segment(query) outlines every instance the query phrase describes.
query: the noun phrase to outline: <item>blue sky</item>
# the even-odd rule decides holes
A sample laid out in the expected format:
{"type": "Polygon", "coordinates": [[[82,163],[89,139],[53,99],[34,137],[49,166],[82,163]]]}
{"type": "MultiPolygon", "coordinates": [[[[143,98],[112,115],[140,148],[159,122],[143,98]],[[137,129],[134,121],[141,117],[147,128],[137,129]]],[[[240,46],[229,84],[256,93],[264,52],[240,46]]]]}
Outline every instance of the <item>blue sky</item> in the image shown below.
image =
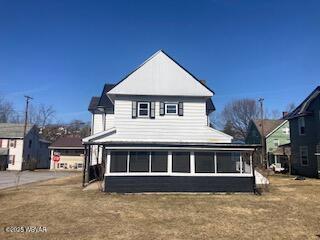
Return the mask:
{"type": "Polygon", "coordinates": [[[115,83],[159,49],[163,49],[196,76],[200,79],[206,79],[208,84],[216,93],[213,99],[218,112],[231,100],[246,97],[257,99],[263,96],[267,108],[281,111],[291,102],[297,104],[307,96],[320,82],[320,1],[240,1],[232,0],[176,1],[142,1],[136,0],[100,1],[64,0],[66,1],[32,0],[24,1],[0,0],[0,93],[15,104],[17,110],[22,111],[24,106],[23,94],[32,95],[35,104],[44,103],[53,106],[57,112],[57,120],[65,122],[75,119],[90,120],[87,108],[91,96],[100,94],[104,83],[115,83]]]}

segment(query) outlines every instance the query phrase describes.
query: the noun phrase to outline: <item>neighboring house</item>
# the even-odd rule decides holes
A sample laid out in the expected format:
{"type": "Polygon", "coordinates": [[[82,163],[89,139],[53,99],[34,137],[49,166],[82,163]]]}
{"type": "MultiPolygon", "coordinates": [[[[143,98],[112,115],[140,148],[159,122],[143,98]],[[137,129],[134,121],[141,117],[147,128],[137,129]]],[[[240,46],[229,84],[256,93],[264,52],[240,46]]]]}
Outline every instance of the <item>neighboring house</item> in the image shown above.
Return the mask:
{"type": "Polygon", "coordinates": [[[319,157],[320,149],[320,86],[318,86],[298,107],[287,116],[290,124],[291,148],[293,173],[296,174],[311,177],[320,177],[320,155],[319,157]]]}
{"type": "Polygon", "coordinates": [[[245,140],[246,144],[261,144],[262,135],[263,137],[265,146],[266,154],[268,161],[268,166],[275,164],[280,164],[283,166],[288,164],[288,157],[280,152],[279,153],[278,146],[290,143],[290,135],[289,122],[283,119],[275,120],[265,119],[262,122],[259,118],[259,120],[251,120],[248,130],[247,136],[245,140]],[[263,122],[263,134],[262,131],[262,123],[263,122]]]}
{"type": "Polygon", "coordinates": [[[53,170],[81,170],[83,169],[84,159],[84,147],[82,144],[82,139],[78,137],[70,136],[66,136],[58,138],[55,142],[51,144],[49,148],[51,152],[51,160],[50,169],[53,170]],[[60,157],[60,161],[58,162],[54,162],[53,159],[54,155],[59,155],[60,157]]]}
{"type": "Polygon", "coordinates": [[[251,155],[256,146],[231,143],[232,137],[210,127],[209,116],[215,109],[211,99],[214,93],[208,87],[180,65],[163,51],[158,51],[140,66],[116,84],[106,84],[100,97],[93,97],[89,106],[89,110],[92,114],[92,135],[83,139],[86,150],[86,183],[90,180],[90,165],[98,165],[107,166],[104,173],[105,191],[110,192],[252,192],[254,188],[254,182],[251,155]]]}
{"type": "Polygon", "coordinates": [[[0,165],[2,165],[2,169],[15,170],[22,170],[40,168],[49,168],[50,164],[49,153],[48,147],[50,142],[41,139],[38,133],[38,128],[34,125],[28,125],[26,129],[26,134],[24,137],[24,124],[0,123],[0,165]]]}

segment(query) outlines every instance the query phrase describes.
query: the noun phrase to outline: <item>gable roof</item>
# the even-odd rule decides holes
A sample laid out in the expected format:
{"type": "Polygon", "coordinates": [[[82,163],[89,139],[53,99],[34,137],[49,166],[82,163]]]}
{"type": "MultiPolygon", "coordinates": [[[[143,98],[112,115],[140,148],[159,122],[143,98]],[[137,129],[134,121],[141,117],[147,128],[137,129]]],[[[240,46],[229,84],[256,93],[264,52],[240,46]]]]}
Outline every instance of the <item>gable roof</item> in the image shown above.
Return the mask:
{"type": "Polygon", "coordinates": [[[261,136],[261,133],[264,137],[268,136],[271,132],[285,121],[284,119],[275,120],[269,119],[263,119],[263,123],[264,133],[262,134],[262,120],[260,119],[256,120],[254,120],[252,121],[256,127],[260,134],[261,136]]]}
{"type": "Polygon", "coordinates": [[[211,98],[209,98],[208,100],[207,98],[206,105],[206,111],[207,115],[216,110],[211,98]]]}
{"type": "Polygon", "coordinates": [[[95,96],[91,98],[88,108],[89,111],[92,112],[95,110],[98,105],[100,98],[100,97],[95,96]]]}
{"type": "Polygon", "coordinates": [[[124,78],[108,92],[108,95],[120,94],[121,95],[146,95],[181,96],[196,96],[211,97],[215,93],[202,83],[194,76],[179,64],[172,58],[162,50],[160,50],[153,55],[131,73],[124,78]]]}
{"type": "MultiPolygon", "coordinates": [[[[0,123],[0,138],[24,138],[24,124],[5,123],[0,123]]],[[[27,126],[26,133],[27,133],[35,126],[29,124],[27,126]]]]}
{"type": "Polygon", "coordinates": [[[102,92],[100,97],[96,96],[92,97],[90,102],[89,105],[88,110],[92,113],[93,113],[99,109],[96,108],[100,107],[102,107],[105,109],[107,113],[113,113],[114,109],[114,105],[108,97],[107,94],[107,92],[111,90],[115,85],[116,84],[105,84],[102,92]]]}
{"type": "Polygon", "coordinates": [[[297,117],[307,115],[311,113],[309,111],[308,113],[308,108],[313,101],[320,95],[320,86],[317,86],[311,93],[300,105],[285,117],[287,119],[292,119],[297,117]]]}
{"type": "Polygon", "coordinates": [[[51,147],[49,148],[70,148],[70,149],[74,148],[78,149],[80,148],[84,148],[84,146],[82,144],[82,139],[80,137],[70,136],[64,136],[59,138],[49,146],[51,147]]]}

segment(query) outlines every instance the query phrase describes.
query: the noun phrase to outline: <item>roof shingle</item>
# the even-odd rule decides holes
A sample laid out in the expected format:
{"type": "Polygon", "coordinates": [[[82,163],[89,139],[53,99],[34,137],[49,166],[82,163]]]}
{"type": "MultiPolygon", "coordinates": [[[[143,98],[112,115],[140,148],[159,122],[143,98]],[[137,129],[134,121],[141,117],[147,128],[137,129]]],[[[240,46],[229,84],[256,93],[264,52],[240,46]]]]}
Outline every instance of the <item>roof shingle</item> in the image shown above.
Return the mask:
{"type": "MultiPolygon", "coordinates": [[[[23,138],[24,136],[24,124],[5,123],[0,123],[0,138],[23,138]]],[[[27,133],[35,126],[33,125],[28,124],[26,133],[27,133]]]]}
{"type": "Polygon", "coordinates": [[[84,148],[82,144],[82,139],[80,137],[68,136],[64,136],[59,138],[54,142],[50,145],[50,148],[56,147],[54,148],[60,147],[65,148],[63,147],[74,148],[84,148]]]}

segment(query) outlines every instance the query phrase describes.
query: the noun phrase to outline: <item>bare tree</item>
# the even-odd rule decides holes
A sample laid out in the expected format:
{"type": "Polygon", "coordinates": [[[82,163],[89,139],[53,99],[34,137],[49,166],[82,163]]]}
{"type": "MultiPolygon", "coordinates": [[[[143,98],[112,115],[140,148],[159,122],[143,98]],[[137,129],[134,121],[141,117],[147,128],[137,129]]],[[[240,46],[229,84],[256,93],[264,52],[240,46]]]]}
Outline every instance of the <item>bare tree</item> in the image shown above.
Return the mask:
{"type": "Polygon", "coordinates": [[[29,112],[29,117],[30,115],[29,121],[30,123],[38,125],[38,127],[42,128],[51,123],[53,116],[54,118],[55,111],[52,106],[48,106],[44,104],[41,104],[37,106],[33,105],[30,105],[29,112]]]}
{"type": "Polygon", "coordinates": [[[296,107],[294,103],[289,103],[286,108],[286,112],[290,113],[291,112],[296,108],[296,107]]]}
{"type": "Polygon", "coordinates": [[[0,97],[0,121],[1,123],[5,123],[10,122],[10,118],[12,117],[15,112],[12,103],[6,100],[2,97],[0,97]]]}
{"type": "Polygon", "coordinates": [[[254,99],[238,99],[240,100],[235,100],[231,102],[225,106],[223,111],[222,112],[222,119],[223,119],[225,123],[225,128],[227,124],[228,125],[228,129],[232,129],[233,135],[236,138],[240,139],[244,139],[246,136],[248,129],[250,121],[250,120],[259,118],[259,114],[260,112],[259,107],[257,103],[254,99]]]}

